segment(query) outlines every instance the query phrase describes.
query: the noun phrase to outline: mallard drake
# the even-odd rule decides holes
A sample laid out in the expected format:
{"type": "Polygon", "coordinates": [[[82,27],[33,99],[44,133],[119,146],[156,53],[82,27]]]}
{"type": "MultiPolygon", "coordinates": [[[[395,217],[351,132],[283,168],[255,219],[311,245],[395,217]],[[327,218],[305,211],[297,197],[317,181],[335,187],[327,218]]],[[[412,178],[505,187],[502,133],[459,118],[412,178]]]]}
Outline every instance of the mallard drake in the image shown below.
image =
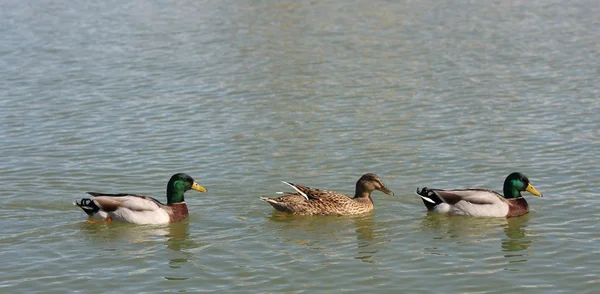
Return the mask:
{"type": "Polygon", "coordinates": [[[352,198],[334,191],[321,190],[283,181],[283,183],[293,188],[297,192],[277,192],[286,195],[277,198],[261,197],[261,200],[266,201],[277,210],[292,213],[298,215],[349,215],[360,214],[372,211],[374,207],[371,197],[371,191],[378,190],[389,195],[393,195],[393,192],[386,187],[376,174],[368,173],[360,178],[356,184],[355,196],[352,198]]]}
{"type": "Polygon", "coordinates": [[[536,196],[543,197],[542,193],[538,192],[531,184],[528,178],[524,174],[517,172],[513,172],[505,179],[503,188],[504,196],[494,191],[485,189],[458,189],[452,190],[430,189],[426,187],[420,190],[417,188],[417,193],[422,199],[428,210],[441,213],[447,213],[453,215],[480,216],[495,217],[516,217],[529,213],[529,208],[528,204],[521,194],[521,191],[526,191],[536,196]]]}
{"type": "Polygon", "coordinates": [[[187,206],[184,200],[184,193],[190,189],[206,193],[206,189],[195,182],[192,177],[184,173],[179,173],[172,176],[167,185],[167,204],[165,205],[156,199],[149,196],[123,193],[111,194],[92,192],[88,192],[93,198],[84,198],[79,202],[74,202],[73,204],[80,207],[92,219],[97,219],[109,221],[113,220],[139,224],[162,224],[181,221],[187,218],[189,214],[187,206]]]}

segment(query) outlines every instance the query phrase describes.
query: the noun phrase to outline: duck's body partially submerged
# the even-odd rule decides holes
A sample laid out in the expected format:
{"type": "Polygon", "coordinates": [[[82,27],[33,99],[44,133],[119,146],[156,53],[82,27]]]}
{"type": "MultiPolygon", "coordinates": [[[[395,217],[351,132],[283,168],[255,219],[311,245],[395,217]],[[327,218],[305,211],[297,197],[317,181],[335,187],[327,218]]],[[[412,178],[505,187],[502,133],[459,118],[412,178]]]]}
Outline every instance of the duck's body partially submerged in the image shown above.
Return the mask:
{"type": "Polygon", "coordinates": [[[140,224],[162,224],[181,221],[187,218],[189,214],[188,209],[183,196],[186,191],[192,189],[201,192],[206,192],[206,189],[199,185],[187,174],[175,174],[171,178],[167,186],[167,204],[162,203],[156,199],[149,196],[121,193],[115,194],[111,194],[92,192],[88,192],[94,198],[84,198],[79,202],[74,202],[74,204],[80,207],[92,219],[111,221],[119,221],[140,224]]]}
{"type": "Polygon", "coordinates": [[[504,196],[494,191],[485,189],[460,189],[448,190],[423,188],[422,190],[417,189],[417,193],[422,199],[426,207],[430,211],[455,215],[490,217],[516,217],[529,213],[529,207],[527,201],[521,196],[521,191],[527,191],[536,196],[542,197],[542,194],[533,187],[526,176],[520,173],[512,173],[506,179],[504,183],[504,196]]]}
{"type": "Polygon", "coordinates": [[[261,200],[266,201],[277,210],[299,215],[352,215],[365,213],[373,210],[374,206],[371,197],[371,192],[375,190],[381,191],[389,195],[393,195],[392,191],[389,190],[376,175],[368,173],[362,176],[356,184],[356,189],[354,199],[337,192],[312,188],[287,182],[283,182],[297,191],[296,193],[290,192],[283,193],[285,196],[275,198],[261,197],[261,200]]]}

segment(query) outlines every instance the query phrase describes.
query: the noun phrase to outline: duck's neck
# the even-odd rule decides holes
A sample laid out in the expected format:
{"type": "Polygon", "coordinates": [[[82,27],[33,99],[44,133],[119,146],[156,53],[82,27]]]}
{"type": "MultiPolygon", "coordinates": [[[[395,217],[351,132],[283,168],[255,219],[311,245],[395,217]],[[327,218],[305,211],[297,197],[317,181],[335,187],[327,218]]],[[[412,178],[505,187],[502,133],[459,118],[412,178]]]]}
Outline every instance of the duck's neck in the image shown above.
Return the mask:
{"type": "Polygon", "coordinates": [[[522,197],[521,192],[512,185],[504,185],[503,190],[504,198],[509,199],[519,198],[522,197]]]}
{"type": "Polygon", "coordinates": [[[170,184],[167,188],[167,204],[169,205],[184,202],[184,190],[177,186],[171,185],[170,184]]]}
{"type": "Polygon", "coordinates": [[[371,192],[358,187],[357,187],[355,192],[354,199],[357,200],[368,201],[372,202],[371,197],[371,192]]]}

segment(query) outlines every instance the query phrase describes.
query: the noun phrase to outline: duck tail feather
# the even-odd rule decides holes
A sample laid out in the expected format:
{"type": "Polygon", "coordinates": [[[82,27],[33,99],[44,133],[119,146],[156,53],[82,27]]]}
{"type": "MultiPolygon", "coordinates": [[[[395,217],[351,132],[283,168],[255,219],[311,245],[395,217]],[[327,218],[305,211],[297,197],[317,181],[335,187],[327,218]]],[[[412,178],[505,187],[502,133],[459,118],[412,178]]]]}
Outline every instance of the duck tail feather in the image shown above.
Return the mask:
{"type": "Polygon", "coordinates": [[[96,213],[100,210],[100,208],[92,199],[88,198],[82,198],[80,202],[74,201],[73,204],[81,208],[84,212],[90,216],[94,215],[96,213]]]}
{"type": "Polygon", "coordinates": [[[428,210],[432,210],[433,209],[438,205],[445,202],[435,193],[434,189],[430,189],[426,187],[424,187],[419,192],[419,188],[417,188],[416,192],[421,198],[428,210]]]}
{"type": "Polygon", "coordinates": [[[299,189],[292,183],[286,182],[287,181],[283,181],[281,182],[291,187],[301,195],[307,199],[305,200],[309,200],[309,198],[304,192],[299,189]]]}

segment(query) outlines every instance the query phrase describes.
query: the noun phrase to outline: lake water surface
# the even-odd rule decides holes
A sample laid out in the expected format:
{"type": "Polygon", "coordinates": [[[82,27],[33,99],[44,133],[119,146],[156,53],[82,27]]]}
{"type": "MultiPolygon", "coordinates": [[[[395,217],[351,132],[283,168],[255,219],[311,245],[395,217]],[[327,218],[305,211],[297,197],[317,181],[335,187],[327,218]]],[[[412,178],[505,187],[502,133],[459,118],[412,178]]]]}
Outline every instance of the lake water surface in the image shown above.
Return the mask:
{"type": "Polygon", "coordinates": [[[0,209],[0,289],[3,293],[66,292],[103,293],[181,292],[308,293],[364,292],[378,293],[595,293],[600,285],[600,238],[598,213],[600,182],[600,42],[600,6],[597,1],[166,1],[5,0],[0,11],[0,209]],[[187,222],[162,226],[140,226],[116,223],[87,223],[84,212],[70,204],[90,191],[150,194],[163,201],[166,182],[176,172],[190,173],[209,193],[187,192],[186,199],[192,214],[187,222]],[[512,171],[524,172],[544,197],[527,197],[533,212],[517,219],[451,217],[427,214],[414,189],[424,186],[440,188],[483,187],[501,191],[504,178],[512,171]],[[396,196],[374,192],[375,212],[356,217],[292,217],[276,212],[258,197],[290,190],[280,180],[352,194],[356,180],[367,171],[378,174],[396,196]]]}

